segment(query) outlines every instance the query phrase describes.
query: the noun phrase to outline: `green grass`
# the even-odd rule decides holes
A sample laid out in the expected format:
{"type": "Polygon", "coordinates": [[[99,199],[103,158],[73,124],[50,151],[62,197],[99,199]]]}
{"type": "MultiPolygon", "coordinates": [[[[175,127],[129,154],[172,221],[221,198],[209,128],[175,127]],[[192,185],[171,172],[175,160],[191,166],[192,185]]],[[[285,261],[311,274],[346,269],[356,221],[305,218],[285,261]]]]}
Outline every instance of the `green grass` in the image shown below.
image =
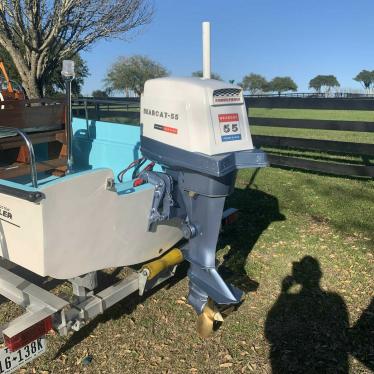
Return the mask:
{"type": "Polygon", "coordinates": [[[330,140],[351,142],[358,143],[367,143],[374,144],[374,133],[358,132],[342,131],[322,130],[287,128],[283,128],[263,126],[259,126],[251,125],[251,133],[254,135],[266,135],[292,137],[300,138],[313,139],[330,140]]]}
{"type": "Polygon", "coordinates": [[[330,120],[353,121],[361,121],[374,122],[374,111],[363,111],[341,110],[330,110],[308,109],[285,109],[277,108],[273,109],[267,108],[250,108],[249,111],[250,116],[255,117],[287,118],[294,119],[311,119],[330,120]]]}
{"type": "MultiPolygon", "coordinates": [[[[330,350],[325,357],[326,339],[338,350],[352,352],[351,343],[357,357],[370,350],[369,332],[358,328],[355,323],[367,306],[373,302],[374,244],[374,225],[373,220],[374,182],[353,180],[270,168],[261,170],[256,176],[252,171],[242,171],[239,175],[235,194],[230,197],[230,204],[241,209],[241,217],[237,225],[224,233],[221,244],[222,250],[221,256],[226,267],[230,268],[234,274],[232,278],[242,289],[249,279],[259,282],[259,289],[253,294],[249,294],[247,310],[238,318],[240,327],[238,332],[234,325],[230,335],[225,336],[227,345],[233,344],[230,339],[241,339],[245,336],[257,346],[256,352],[260,359],[253,354],[251,362],[260,370],[268,370],[269,343],[278,348],[276,355],[279,372],[287,372],[279,362],[285,362],[288,370],[294,369],[303,372],[307,366],[313,367],[315,360],[321,359],[331,372],[338,372],[339,365],[343,365],[343,359],[330,350]],[[288,279],[296,278],[293,264],[312,256],[322,271],[320,288],[312,292],[300,292],[300,284],[296,284],[286,293],[281,293],[282,285],[288,279]],[[349,334],[341,318],[346,314],[356,335],[345,340],[345,334],[349,334]],[[337,326],[326,325],[327,321],[336,321],[337,326]],[[325,312],[330,307],[338,311],[325,312]],[[316,315],[321,315],[321,319],[316,319],[316,315]],[[268,331],[267,340],[264,331],[268,331]]],[[[351,373],[370,372],[350,355],[351,373]]],[[[313,276],[314,267],[304,268],[303,276],[309,279],[313,276]]]]}
{"type": "MultiPolygon", "coordinates": [[[[374,285],[374,223],[373,218],[374,182],[345,179],[266,167],[254,175],[254,171],[243,171],[239,173],[234,194],[229,198],[228,205],[240,208],[239,221],[225,229],[220,238],[218,255],[225,278],[248,292],[244,303],[227,318],[219,330],[210,338],[205,340],[198,337],[195,330],[196,315],[186,302],[188,282],[185,277],[171,287],[163,287],[145,299],[134,295],[113,307],[82,330],[67,338],[49,336],[49,351],[27,367],[27,372],[44,370],[50,373],[132,373],[136,372],[155,373],[271,373],[271,362],[269,355],[271,343],[278,348],[278,358],[292,369],[302,372],[321,361],[327,372],[336,373],[343,364],[345,352],[349,353],[350,373],[371,373],[360,361],[372,348],[369,338],[370,320],[373,314],[362,314],[372,301],[374,285]],[[321,285],[311,292],[300,292],[300,283],[316,276],[315,269],[311,264],[302,268],[304,273],[296,275],[294,263],[299,262],[307,256],[312,257],[321,269],[321,285]],[[94,360],[86,367],[81,359],[90,354],[94,360]],[[285,286],[291,279],[294,283],[285,292],[285,286]],[[355,324],[361,316],[365,316],[360,324],[355,324]],[[344,315],[350,319],[344,324],[344,315]]],[[[9,303],[0,305],[0,314],[9,317],[14,309],[9,303]]]]}
{"type": "MultiPolygon", "coordinates": [[[[279,169],[267,168],[260,170],[252,185],[257,189],[274,196],[278,199],[280,211],[286,211],[294,215],[305,214],[318,221],[324,222],[334,229],[339,231],[344,235],[362,236],[367,238],[374,247],[374,241],[373,232],[374,224],[372,219],[374,212],[373,200],[374,194],[374,180],[363,181],[329,176],[322,176],[305,172],[288,171],[279,169]]],[[[238,182],[240,186],[246,186],[253,175],[253,171],[242,171],[239,176],[238,182]]]]}

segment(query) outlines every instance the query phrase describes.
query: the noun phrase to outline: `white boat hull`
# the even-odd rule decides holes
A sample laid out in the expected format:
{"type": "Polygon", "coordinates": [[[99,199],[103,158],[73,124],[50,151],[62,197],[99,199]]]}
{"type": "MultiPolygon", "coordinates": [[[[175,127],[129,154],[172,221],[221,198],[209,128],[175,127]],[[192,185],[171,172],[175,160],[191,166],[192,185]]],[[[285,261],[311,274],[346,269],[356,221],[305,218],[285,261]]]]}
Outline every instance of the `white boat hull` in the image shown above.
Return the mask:
{"type": "Polygon", "coordinates": [[[181,230],[177,227],[177,222],[170,221],[166,224],[158,225],[156,232],[148,232],[148,220],[153,198],[154,186],[147,184],[134,189],[130,183],[128,190],[123,184],[118,192],[106,189],[107,180],[114,177],[112,170],[105,168],[72,174],[41,186],[38,190],[46,196],[39,204],[4,194],[0,194],[1,211],[5,212],[0,221],[0,234],[1,256],[42,276],[49,276],[59,279],[65,279],[106,268],[132,265],[148,261],[159,256],[170,248],[182,238],[181,230]]]}

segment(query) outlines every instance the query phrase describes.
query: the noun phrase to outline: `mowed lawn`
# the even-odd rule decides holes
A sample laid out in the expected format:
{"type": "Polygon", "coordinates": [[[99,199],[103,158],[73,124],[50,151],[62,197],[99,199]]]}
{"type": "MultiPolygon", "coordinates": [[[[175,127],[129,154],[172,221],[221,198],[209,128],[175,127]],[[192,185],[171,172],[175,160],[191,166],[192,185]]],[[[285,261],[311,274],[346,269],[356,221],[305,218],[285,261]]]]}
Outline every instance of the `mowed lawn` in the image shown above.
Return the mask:
{"type": "MultiPolygon", "coordinates": [[[[228,205],[240,208],[239,220],[222,233],[219,244],[220,271],[227,279],[246,291],[246,297],[242,305],[227,318],[219,330],[208,339],[201,339],[195,331],[196,315],[186,301],[188,282],[183,270],[175,281],[161,287],[146,298],[141,298],[135,295],[113,307],[81,330],[66,338],[53,335],[49,336],[48,352],[26,367],[23,373],[271,373],[297,372],[302,373],[345,373],[348,361],[351,373],[369,373],[374,364],[373,351],[374,228],[373,217],[374,182],[348,179],[270,168],[258,172],[244,171],[239,173],[235,193],[229,198],[228,205]]],[[[9,303],[0,305],[0,314],[5,321],[19,310],[9,303]]],[[[69,293],[67,284],[54,287],[55,293],[69,293]]]]}

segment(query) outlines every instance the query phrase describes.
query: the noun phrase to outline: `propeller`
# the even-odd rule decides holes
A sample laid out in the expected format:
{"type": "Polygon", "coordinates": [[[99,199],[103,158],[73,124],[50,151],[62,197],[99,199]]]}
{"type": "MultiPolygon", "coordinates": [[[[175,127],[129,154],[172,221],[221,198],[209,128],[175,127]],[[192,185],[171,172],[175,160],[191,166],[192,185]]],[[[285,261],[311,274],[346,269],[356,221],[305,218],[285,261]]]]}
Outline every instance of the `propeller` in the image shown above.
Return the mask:
{"type": "Polygon", "coordinates": [[[223,318],[217,307],[212,299],[208,299],[208,301],[205,306],[202,313],[198,316],[197,323],[197,331],[201,337],[206,338],[213,332],[215,322],[223,322],[223,318]]]}

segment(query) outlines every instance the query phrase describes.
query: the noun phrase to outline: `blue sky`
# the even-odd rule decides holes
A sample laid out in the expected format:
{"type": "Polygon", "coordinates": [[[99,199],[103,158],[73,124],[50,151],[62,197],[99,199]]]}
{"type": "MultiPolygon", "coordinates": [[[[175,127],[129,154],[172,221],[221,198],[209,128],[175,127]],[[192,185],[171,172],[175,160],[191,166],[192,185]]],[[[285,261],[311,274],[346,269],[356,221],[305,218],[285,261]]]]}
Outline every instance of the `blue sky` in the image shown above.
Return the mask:
{"type": "Polygon", "coordinates": [[[92,90],[102,88],[104,78],[108,69],[118,56],[129,56],[135,54],[144,54],[165,66],[173,75],[190,76],[192,71],[201,69],[201,21],[210,21],[212,36],[212,71],[219,73],[224,80],[235,79],[237,83],[247,74],[252,72],[261,74],[270,79],[275,76],[291,76],[299,86],[299,91],[307,91],[309,80],[318,74],[332,74],[336,75],[343,89],[360,89],[360,85],[351,79],[362,69],[374,70],[374,0],[183,0],[154,0],[155,12],[153,21],[127,42],[122,40],[100,41],[92,46],[90,50],[82,53],[82,57],[87,61],[91,75],[86,81],[83,90],[83,94],[90,94],[92,90]]]}

